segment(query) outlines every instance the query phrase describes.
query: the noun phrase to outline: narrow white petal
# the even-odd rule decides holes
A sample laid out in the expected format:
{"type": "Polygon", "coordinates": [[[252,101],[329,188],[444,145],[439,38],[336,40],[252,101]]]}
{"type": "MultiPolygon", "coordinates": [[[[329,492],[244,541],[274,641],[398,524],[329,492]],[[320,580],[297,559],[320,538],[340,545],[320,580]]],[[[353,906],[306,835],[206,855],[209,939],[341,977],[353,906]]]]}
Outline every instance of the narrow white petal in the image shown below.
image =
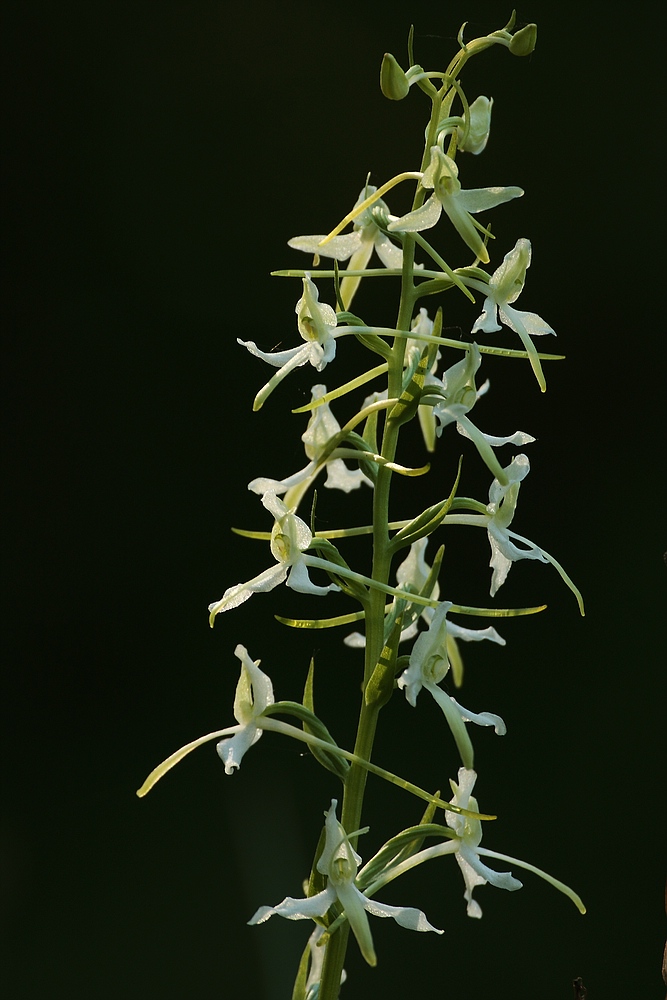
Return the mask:
{"type": "Polygon", "coordinates": [[[333,888],[329,887],[323,891],[309,898],[299,898],[287,897],[275,907],[265,906],[260,907],[248,922],[249,925],[261,924],[275,914],[291,920],[306,919],[312,919],[318,916],[324,916],[337,896],[333,888]]]}
{"type": "Polygon", "coordinates": [[[500,716],[488,712],[474,713],[460,705],[451,695],[450,699],[461,714],[464,720],[473,722],[482,726],[493,726],[497,735],[506,735],[506,726],[503,720],[500,716]]]}
{"type": "Polygon", "coordinates": [[[525,193],[520,187],[494,187],[462,190],[455,195],[459,204],[466,212],[474,214],[488,210],[515,198],[520,197],[525,193]]]}
{"type": "Polygon", "coordinates": [[[359,248],[361,241],[360,233],[356,232],[340,235],[332,239],[323,247],[319,246],[320,241],[324,239],[326,234],[309,236],[302,236],[293,238],[288,241],[288,246],[301,251],[335,259],[339,261],[346,261],[359,248]]]}
{"type": "Polygon", "coordinates": [[[391,917],[402,927],[420,932],[426,932],[430,931],[440,934],[445,932],[432,925],[421,910],[410,907],[403,907],[380,903],[374,900],[363,897],[366,901],[364,905],[366,910],[374,916],[383,917],[391,917]]]}
{"type": "Polygon", "coordinates": [[[415,211],[409,213],[390,223],[388,227],[389,231],[402,232],[417,232],[434,227],[439,220],[442,210],[442,204],[434,193],[423,206],[415,211]]]}

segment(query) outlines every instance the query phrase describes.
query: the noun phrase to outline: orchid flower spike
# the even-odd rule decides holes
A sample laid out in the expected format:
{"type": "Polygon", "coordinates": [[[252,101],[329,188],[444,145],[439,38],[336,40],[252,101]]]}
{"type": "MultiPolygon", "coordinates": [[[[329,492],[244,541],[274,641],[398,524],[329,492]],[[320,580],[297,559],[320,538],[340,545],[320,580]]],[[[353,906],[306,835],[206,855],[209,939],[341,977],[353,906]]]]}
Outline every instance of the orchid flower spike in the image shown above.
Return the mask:
{"type": "Polygon", "coordinates": [[[298,328],[302,338],[305,342],[302,346],[279,352],[269,353],[259,350],[254,342],[236,339],[240,345],[246,347],[251,354],[280,369],[259,392],[255,398],[253,408],[258,411],[276,386],[294,369],[309,363],[320,372],[334,359],[336,351],[336,338],[339,334],[336,330],[337,321],[335,312],[330,306],[319,302],[319,291],[307,273],[303,280],[303,294],[295,307],[298,328]]]}
{"type": "Polygon", "coordinates": [[[376,966],[377,960],[367,914],[382,917],[392,917],[400,926],[419,932],[432,931],[439,934],[443,932],[430,924],[423,912],[414,908],[388,905],[379,903],[363,894],[354,883],[361,859],[350,843],[348,835],[336,817],[337,800],[333,799],[330,808],[325,814],[325,842],[323,851],[317,863],[317,870],[328,879],[327,887],[322,891],[308,898],[287,897],[275,907],[261,906],[249,921],[250,925],[262,923],[275,914],[291,920],[323,918],[336,901],[343,909],[364,958],[369,965],[376,966]]]}
{"type": "Polygon", "coordinates": [[[458,179],[458,168],[455,162],[437,146],[432,146],[430,163],[422,177],[421,184],[426,189],[433,189],[434,193],[421,207],[390,223],[387,229],[391,232],[418,232],[435,226],[444,210],[461,237],[479,260],[488,264],[489,256],[471,215],[488,210],[524,194],[520,187],[497,187],[463,190],[458,179]]]}
{"type": "Polygon", "coordinates": [[[482,312],[472,327],[473,334],[481,330],[486,333],[499,332],[498,313],[502,323],[517,333],[530,357],[531,364],[542,389],[546,386],[540,362],[531,337],[549,334],[555,335],[555,331],[537,314],[516,310],[512,305],[522,292],[525,282],[527,269],[530,265],[532,252],[530,240],[520,238],[511,252],[505,255],[503,262],[490,277],[488,288],[473,279],[471,283],[474,287],[487,292],[482,312]]]}
{"type": "MultiPolygon", "coordinates": [[[[371,206],[359,214],[354,221],[354,227],[352,232],[336,236],[323,246],[319,245],[326,235],[298,236],[288,241],[289,247],[313,254],[333,258],[339,261],[349,260],[348,270],[364,270],[374,250],[386,268],[401,270],[403,261],[402,250],[395,246],[378,224],[379,221],[385,228],[392,217],[385,202],[380,198],[371,206]]],[[[345,276],[341,283],[341,296],[345,309],[348,309],[360,282],[361,277],[345,276]]],[[[354,207],[355,209],[376,192],[377,186],[367,184],[361,191],[354,207]]]]}
{"type": "MultiPolygon", "coordinates": [[[[435,611],[427,631],[421,633],[416,641],[411,654],[408,666],[398,679],[398,687],[405,691],[408,702],[415,708],[417,697],[423,687],[427,689],[441,709],[452,732],[463,763],[467,767],[472,767],[474,755],[472,744],[465,725],[468,720],[483,726],[494,726],[497,735],[504,735],[506,731],[505,723],[500,717],[489,712],[473,713],[466,709],[444,691],[439,685],[449,671],[450,665],[447,649],[447,613],[452,606],[451,602],[442,602],[435,611]]],[[[486,638],[504,645],[504,640],[492,629],[481,630],[482,634],[476,634],[476,631],[458,627],[457,634],[459,638],[471,640],[486,638]]]]}
{"type": "Polygon", "coordinates": [[[287,586],[299,592],[320,595],[340,589],[333,584],[324,587],[313,584],[309,578],[306,559],[303,554],[309,547],[312,541],[312,533],[304,521],[295,514],[271,490],[262,495],[262,504],[275,518],[270,545],[272,554],[276,560],[276,564],[250,580],[227,589],[220,600],[209,605],[210,623],[213,627],[216,615],[234,608],[248,600],[254,593],[271,591],[285,580],[287,586]]]}

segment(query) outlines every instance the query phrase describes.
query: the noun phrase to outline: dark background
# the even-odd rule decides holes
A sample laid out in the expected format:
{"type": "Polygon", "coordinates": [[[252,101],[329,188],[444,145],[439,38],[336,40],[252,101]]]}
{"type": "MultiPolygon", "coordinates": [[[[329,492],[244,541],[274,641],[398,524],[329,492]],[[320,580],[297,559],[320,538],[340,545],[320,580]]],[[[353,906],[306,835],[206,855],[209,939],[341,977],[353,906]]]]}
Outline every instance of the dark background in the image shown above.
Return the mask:
{"type": "MultiPolygon", "coordinates": [[[[281,476],[301,466],[301,416],[279,440],[275,423],[306,397],[311,371],[293,375],[258,416],[249,409],[267,368],[235,345],[238,336],[266,347],[294,345],[298,282],[268,276],[270,269],[304,265],[286,239],[327,229],[348,210],[370,169],[376,182],[418,165],[427,103],[415,88],[401,105],[384,101],[376,84],[383,51],[392,50],[402,63],[410,20],[419,62],[444,69],[464,18],[469,37],[502,27],[510,10],[497,3],[402,4],[202,3],[9,3],[4,16],[9,177],[5,234],[9,375],[5,389],[8,526],[5,806],[1,838],[6,864],[5,978],[12,998],[286,998],[308,927],[277,919],[252,930],[244,924],[259,905],[301,894],[321,820],[337,785],[298,746],[268,734],[229,779],[211,746],[188,758],[142,802],[133,792],[160,758],[200,734],[232,723],[236,642],[244,642],[272,676],[278,698],[299,698],[310,655],[317,657],[317,706],[345,747],[353,742],[359,657],[339,645],[340,635],[288,633],[271,615],[335,614],[346,602],[316,603],[283,588],[207,625],[206,604],[267,565],[264,547],[229,535],[229,525],[264,526],[261,508],[244,486],[254,475],[281,476]]],[[[501,817],[484,835],[487,846],[534,862],[578,888],[590,910],[582,918],[566,899],[526,872],[521,893],[476,890],[485,918],[467,920],[459,870],[452,861],[424,867],[382,893],[385,901],[419,906],[447,933],[437,940],[373,920],[380,967],[368,970],[352,947],[343,997],[422,995],[569,998],[573,976],[582,976],[591,1000],[663,996],[659,968],[664,935],[664,489],[664,338],[659,143],[658,27],[640,2],[610,17],[606,3],[520,6],[518,20],[539,22],[539,44],[531,59],[514,59],[498,47],[473,62],[463,78],[468,93],[495,96],[492,138],[483,157],[464,159],[463,185],[521,184],[527,196],[494,212],[493,267],[524,234],[533,241],[534,262],[519,306],[545,316],[568,360],[548,367],[549,393],[541,397],[526,365],[484,363],[493,388],[478,410],[480,426],[499,435],[522,428],[538,436],[514,527],[561,558],[587,597],[585,620],[552,568],[524,561],[513,568],[499,604],[549,603],[545,615],[503,623],[507,649],[470,647],[462,703],[501,713],[509,725],[505,740],[477,733],[480,803],[501,817]]],[[[420,703],[418,716],[399,698],[386,710],[376,760],[429,787],[444,787],[457,761],[434,705],[420,703]]],[[[489,600],[486,539],[453,529],[442,596],[471,605],[489,600]]],[[[418,803],[371,778],[364,856],[420,814],[418,803]]],[[[472,450],[451,434],[440,470],[401,489],[396,517],[417,510],[424,491],[448,491],[459,446],[467,455],[465,490],[484,498],[489,475],[478,474],[472,450]]],[[[333,387],[360,368],[361,351],[346,339],[326,377],[333,387]]],[[[377,322],[392,321],[394,306],[385,284],[356,300],[377,322]]],[[[446,322],[467,329],[475,314],[452,296],[446,322]]],[[[352,497],[349,523],[363,523],[368,496],[352,497]]],[[[330,495],[320,497],[322,525],[334,520],[330,495]]]]}

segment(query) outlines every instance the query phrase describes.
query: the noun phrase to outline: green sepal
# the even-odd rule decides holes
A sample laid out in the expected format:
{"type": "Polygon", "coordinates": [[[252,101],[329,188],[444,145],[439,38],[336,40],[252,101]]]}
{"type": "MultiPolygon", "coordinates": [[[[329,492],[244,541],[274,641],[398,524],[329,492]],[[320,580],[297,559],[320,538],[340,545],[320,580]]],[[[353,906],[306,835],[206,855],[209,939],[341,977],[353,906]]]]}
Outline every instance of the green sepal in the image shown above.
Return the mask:
{"type": "Polygon", "coordinates": [[[364,698],[366,705],[370,707],[381,708],[389,701],[393,693],[396,673],[396,663],[398,643],[402,629],[402,616],[398,615],[388,641],[384,645],[383,649],[364,690],[364,698]]]}
{"type": "Polygon", "coordinates": [[[459,460],[456,478],[449,496],[444,500],[430,507],[399,531],[393,538],[391,542],[391,549],[393,553],[431,534],[442,522],[452,507],[460,479],[463,459],[461,455],[459,460]]]}
{"type": "MultiPolygon", "coordinates": [[[[288,701],[277,702],[267,707],[262,714],[267,717],[278,713],[292,716],[302,721],[303,731],[336,747],[338,746],[325,725],[305,703],[306,695],[310,697],[312,704],[312,681],[309,670],[310,688],[308,692],[308,679],[304,696],[304,704],[288,701]]],[[[348,762],[337,754],[328,752],[320,748],[308,744],[310,751],[318,762],[328,770],[335,774],[344,784],[350,766],[348,762]]],[[[313,669],[311,660],[311,670],[313,669]]]]}
{"type": "Polygon", "coordinates": [[[325,629],[353,623],[365,619],[365,611],[361,611],[326,619],[293,619],[275,615],[274,618],[280,623],[290,627],[304,629],[325,629]]]}
{"type": "MultiPolygon", "coordinates": [[[[368,599],[368,589],[360,582],[336,574],[334,570],[325,570],[336,585],[345,593],[365,605],[368,599]]],[[[335,564],[351,572],[351,569],[338,550],[329,540],[314,536],[309,549],[315,549],[325,557],[327,561],[335,564]]]]}

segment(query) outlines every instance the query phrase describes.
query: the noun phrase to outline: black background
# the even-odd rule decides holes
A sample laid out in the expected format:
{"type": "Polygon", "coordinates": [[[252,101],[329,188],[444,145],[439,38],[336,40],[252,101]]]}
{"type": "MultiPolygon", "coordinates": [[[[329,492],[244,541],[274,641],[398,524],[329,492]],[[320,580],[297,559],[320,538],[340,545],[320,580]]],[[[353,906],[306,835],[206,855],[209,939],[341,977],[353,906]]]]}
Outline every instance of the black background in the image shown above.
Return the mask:
{"type": "MultiPolygon", "coordinates": [[[[427,103],[415,88],[401,105],[384,101],[376,84],[382,53],[391,49],[404,64],[406,29],[414,20],[418,61],[442,69],[454,51],[459,23],[469,18],[468,37],[502,27],[510,11],[497,3],[402,4],[202,3],[13,3],[5,8],[9,176],[5,233],[9,358],[6,390],[8,529],[5,799],[2,839],[6,862],[5,972],[12,998],[286,998],[308,927],[277,920],[253,930],[244,924],[258,906],[298,894],[335,784],[300,747],[268,734],[228,779],[211,746],[186,760],[142,802],[133,791],[162,756],[204,732],[230,724],[238,641],[263,661],[280,698],[299,698],[310,655],[317,655],[317,706],[345,747],[353,742],[359,660],[330,635],[286,632],[271,616],[333,613],[350,605],[327,597],[327,609],[284,588],[246,604],[207,629],[206,604],[267,565],[264,547],[229,535],[229,525],[264,526],[260,504],[244,487],[254,475],[281,476],[300,467],[303,418],[284,415],[306,397],[313,373],[293,375],[258,416],[249,409],[267,368],[235,345],[238,336],[269,348],[295,344],[294,307],[300,284],[267,273],[306,260],[284,245],[292,235],[324,231],[348,210],[370,169],[375,182],[418,165],[427,103]]],[[[520,6],[519,20],[539,22],[539,44],[531,59],[514,59],[499,47],[472,62],[465,90],[495,96],[492,138],[484,155],[461,166],[464,187],[520,183],[527,195],[494,213],[493,267],[521,235],[533,240],[534,261],[520,304],[551,322],[567,360],[548,367],[549,392],[542,397],[524,364],[487,364],[493,390],[479,408],[479,424],[495,434],[524,429],[538,436],[514,527],[558,555],[586,595],[585,620],[551,568],[520,562],[498,598],[501,606],[548,602],[545,615],[504,623],[507,649],[470,648],[462,703],[501,713],[509,725],[505,739],[477,733],[480,802],[501,817],[485,834],[485,845],[541,865],[577,888],[590,908],[585,918],[546,884],[526,873],[521,893],[477,890],[485,918],[467,920],[458,868],[448,861],[425,867],[384,890],[383,900],[422,907],[445,936],[409,934],[390,921],[372,921],[380,964],[370,971],[351,948],[344,997],[419,995],[568,998],[573,976],[582,975],[591,999],[662,996],[659,968],[664,932],[664,461],[664,323],[658,150],[660,137],[657,28],[640,2],[610,17],[606,3],[520,6]]],[[[430,788],[445,785],[457,762],[435,706],[396,699],[385,712],[376,760],[430,788]]],[[[463,603],[485,603],[488,584],[486,540],[452,530],[442,596],[463,603]]],[[[467,455],[465,490],[483,498],[488,481],[465,444],[450,435],[440,470],[401,487],[396,516],[417,510],[422,491],[448,491],[459,446],[467,455]]],[[[371,778],[364,856],[419,815],[420,805],[371,778]]],[[[360,369],[361,351],[346,339],[325,378],[336,385],[360,369]]],[[[362,302],[376,323],[393,321],[394,302],[384,284],[362,302]]],[[[465,329],[477,313],[448,297],[452,325],[465,329]]],[[[362,523],[367,496],[351,498],[349,523],[362,523]]],[[[320,497],[322,525],[335,519],[330,495],[320,497]]]]}

